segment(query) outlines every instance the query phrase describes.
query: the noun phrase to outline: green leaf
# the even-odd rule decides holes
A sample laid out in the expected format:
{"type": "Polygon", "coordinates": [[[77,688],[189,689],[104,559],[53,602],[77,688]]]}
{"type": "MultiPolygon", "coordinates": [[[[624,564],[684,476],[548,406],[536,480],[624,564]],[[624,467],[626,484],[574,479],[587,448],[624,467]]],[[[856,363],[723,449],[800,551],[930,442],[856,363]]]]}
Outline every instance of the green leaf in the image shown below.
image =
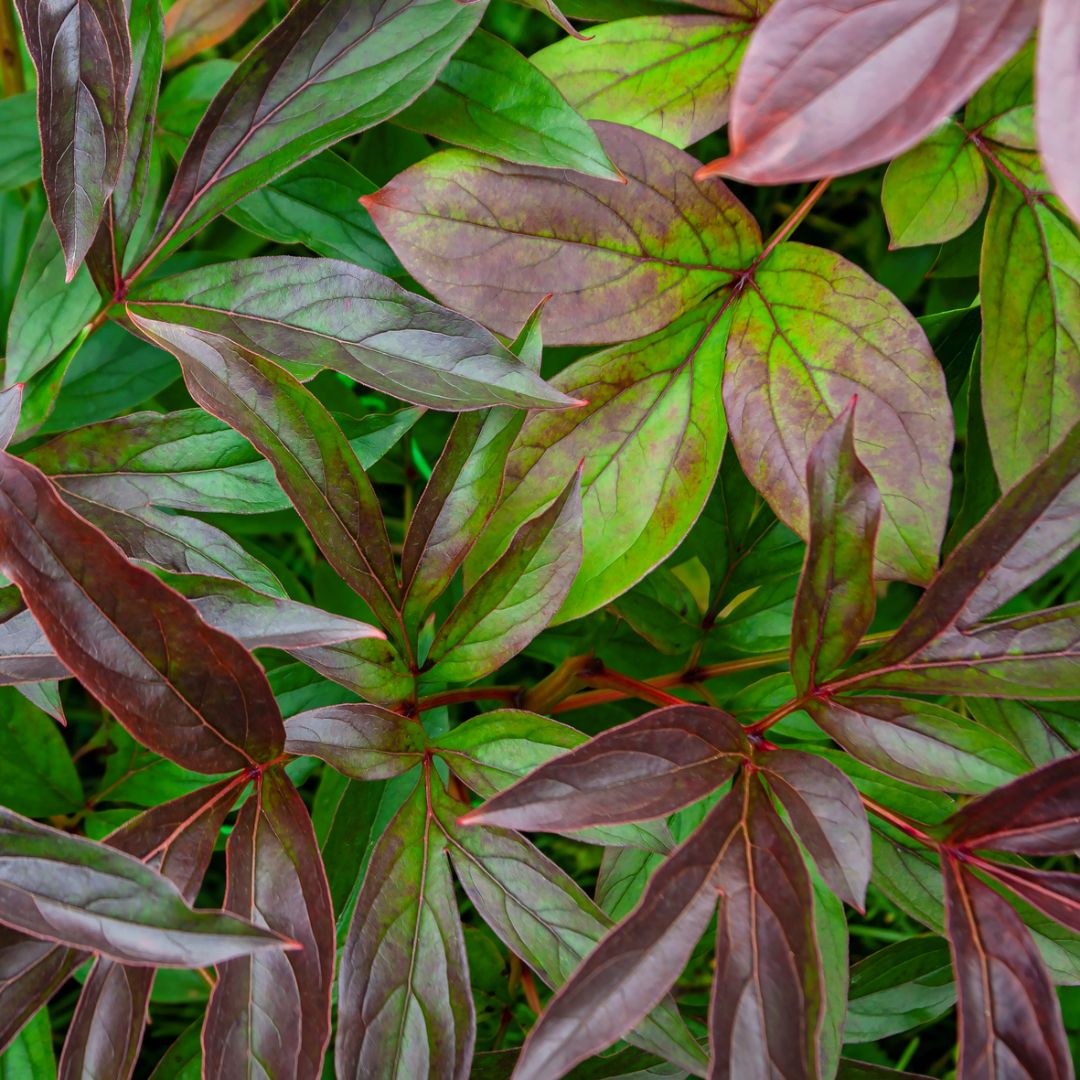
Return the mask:
{"type": "Polygon", "coordinates": [[[983,322],[982,395],[985,420],[995,467],[1003,488],[1008,488],[1051,450],[1080,418],[1080,238],[1044,201],[1027,197],[1001,182],[991,201],[983,243],[981,278],[983,322]]]}
{"type": "Polygon", "coordinates": [[[180,162],[149,250],[155,252],[173,249],[246,194],[349,134],[357,133],[392,116],[429,86],[457,47],[475,30],[486,4],[461,5],[452,0],[415,0],[389,8],[376,0],[299,0],[280,23],[249,52],[211,103],[180,162]]]}
{"type": "Polygon", "coordinates": [[[174,160],[180,159],[208,105],[237,67],[236,61],[220,58],[215,58],[191,65],[168,80],[160,95],[157,113],[157,141],[165,152],[174,160]]]}
{"type": "Polygon", "coordinates": [[[887,169],[882,190],[882,204],[894,248],[941,243],[960,235],[977,219],[985,203],[988,189],[987,171],[981,155],[962,127],[950,119],[921,143],[894,160],[887,169]]]}
{"type": "Polygon", "coordinates": [[[746,265],[760,247],[759,231],[747,212],[721,182],[694,183],[697,161],[666,143],[629,127],[595,122],[593,129],[627,184],[505,163],[471,151],[453,150],[432,155],[401,174],[365,202],[379,228],[408,271],[445,303],[509,335],[515,332],[541,297],[552,294],[544,314],[544,337],[548,344],[594,344],[643,337],[664,327],[731,280],[731,268],[746,265]]]}
{"type": "Polygon", "coordinates": [[[591,128],[570,106],[548,78],[514,48],[498,38],[480,29],[457,50],[431,88],[395,118],[403,127],[437,136],[441,140],[521,164],[566,169],[619,182],[621,178],[591,128]]]}
{"type": "Polygon", "coordinates": [[[897,300],[861,270],[834,253],[800,244],[784,243],[763,262],[733,308],[723,392],[732,440],[746,474],[784,522],[805,538],[808,534],[808,503],[805,470],[811,447],[857,392],[860,396],[854,447],[881,492],[883,511],[876,549],[875,576],[924,583],[932,576],[945,524],[950,484],[949,459],[953,440],[952,419],[944,379],[921,328],[897,300]]]}
{"type": "Polygon", "coordinates": [[[736,18],[687,14],[621,18],[590,29],[588,40],[566,37],[532,55],[532,62],[548,77],[585,118],[627,124],[684,148],[726,124],[731,91],[753,24],[736,18]]]}
{"type": "Polygon", "coordinates": [[[35,108],[35,95],[33,90],[0,99],[0,128],[4,133],[4,140],[0,152],[0,191],[8,191],[33,182],[41,175],[40,146],[35,108]]]}
{"type": "Polygon", "coordinates": [[[69,813],[81,807],[83,802],[82,784],[63,739],[52,720],[43,712],[26,701],[11,688],[0,688],[0,743],[5,748],[0,760],[0,803],[24,816],[40,818],[69,813]]]}
{"type": "Polygon", "coordinates": [[[56,1061],[53,1047],[50,1020],[47,1008],[43,1006],[0,1055],[0,1080],[53,1080],[56,1076],[56,1061]]]}

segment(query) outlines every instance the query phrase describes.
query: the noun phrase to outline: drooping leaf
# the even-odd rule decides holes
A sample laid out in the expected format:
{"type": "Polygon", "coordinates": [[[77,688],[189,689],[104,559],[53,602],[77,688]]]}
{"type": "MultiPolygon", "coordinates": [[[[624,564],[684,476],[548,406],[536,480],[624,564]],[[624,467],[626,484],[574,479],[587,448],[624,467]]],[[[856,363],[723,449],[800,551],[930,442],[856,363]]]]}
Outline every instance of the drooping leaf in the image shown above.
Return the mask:
{"type": "Polygon", "coordinates": [[[882,190],[882,203],[893,247],[897,248],[944,242],[960,235],[974,223],[984,206],[988,189],[988,177],[983,158],[962,127],[950,119],[919,144],[893,161],[886,172],[882,190]]]}
{"type": "Polygon", "coordinates": [[[552,80],[567,99],[585,118],[627,124],[684,148],[721,127],[727,120],[730,94],[751,28],[749,23],[738,18],[701,15],[653,15],[607,22],[591,30],[588,40],[566,37],[532,55],[531,62],[552,80]]]}
{"type": "Polygon", "coordinates": [[[0,807],[0,889],[3,921],[9,926],[71,947],[94,950],[114,959],[139,965],[201,966],[263,950],[278,951],[289,942],[242,919],[223,913],[192,911],[172,882],[130,855],[31,821],[0,807]]]}
{"type": "Polygon", "coordinates": [[[398,1078],[433,1075],[462,1080],[467,1076],[475,1035],[475,1021],[463,938],[445,848],[445,835],[432,824],[425,784],[439,782],[428,777],[420,783],[383,834],[370,860],[340,964],[338,1037],[335,1050],[337,1074],[342,1077],[384,1076],[398,1078]]]}
{"type": "Polygon", "coordinates": [[[873,569],[875,543],[881,515],[881,496],[872,478],[856,454],[854,440],[856,408],[854,399],[811,450],[807,463],[810,538],[792,620],[791,671],[796,690],[803,694],[823,681],[848,659],[872,622],[875,601],[873,569]]]}
{"type": "Polygon", "coordinates": [[[809,511],[805,471],[811,448],[857,392],[859,399],[855,428],[855,449],[880,491],[883,508],[874,561],[876,577],[926,583],[933,573],[944,528],[951,479],[948,466],[953,434],[943,376],[921,328],[899,302],[866,274],[834,253],[791,242],[779,246],[754,273],[752,283],[733,306],[723,390],[731,438],[745,472],[782,520],[802,536],[807,536],[809,511]]]}
{"type": "Polygon", "coordinates": [[[1080,54],[1080,29],[1073,9],[1068,0],[1043,0],[1038,41],[1036,120],[1043,163],[1056,191],[1076,219],[1080,219],[1080,161],[1077,156],[1077,148],[1080,144],[1080,122],[1074,104],[1080,94],[1077,59],[1080,54]]]}
{"type": "Polygon", "coordinates": [[[948,930],[957,982],[960,1050],[959,1059],[963,1075],[972,1077],[1026,1073],[1032,1077],[1063,1078],[1072,1077],[1071,1057],[1062,1026],[1060,1008],[1052,983],[1028,931],[1010,905],[951,858],[943,866],[948,930]]]}
{"type": "Polygon", "coordinates": [[[364,384],[417,404],[458,412],[498,404],[542,408],[565,407],[575,402],[547,386],[531,369],[521,363],[486,330],[470,320],[408,292],[379,274],[341,262],[280,256],[203,267],[150,285],[131,299],[129,309],[136,315],[220,334],[259,355],[295,363],[338,370],[364,384]]]}
{"type": "Polygon", "coordinates": [[[166,60],[168,68],[177,67],[207,49],[224,41],[239,29],[249,17],[262,7],[264,0],[177,0],[169,9],[165,25],[167,35],[166,60]]]}
{"type": "Polygon", "coordinates": [[[210,104],[181,161],[149,248],[154,253],[177,246],[250,191],[345,136],[367,129],[395,114],[429,86],[455,50],[476,27],[486,4],[461,5],[452,0],[397,0],[388,6],[375,0],[302,0],[250,51],[210,104]]]}
{"type": "Polygon", "coordinates": [[[81,0],[58,4],[37,0],[18,0],[17,7],[22,22],[26,46],[38,75],[38,117],[43,147],[43,178],[53,222],[60,239],[68,282],[75,276],[94,238],[107,200],[119,176],[125,144],[127,110],[126,97],[131,74],[131,44],[127,28],[127,13],[122,0],[81,0]]]}
{"type": "Polygon", "coordinates": [[[470,681],[493,671],[527,645],[546,626],[565,599],[581,563],[582,526],[581,471],[576,471],[551,505],[516,531],[506,551],[467,591],[439,629],[429,651],[426,674],[430,679],[454,682],[470,681]]]}
{"type": "Polygon", "coordinates": [[[569,830],[655,818],[673,812],[700,799],[730,780],[748,750],[740,727],[734,719],[719,710],[689,705],[664,707],[603,733],[536,769],[524,779],[465,816],[462,823],[534,830],[552,829],[569,830]]]}
{"type": "Polygon", "coordinates": [[[739,72],[731,104],[731,155],[707,165],[707,174],[722,173],[745,182],[775,184],[852,172],[894,157],[916,144],[952,112],[1025,41],[1036,23],[1036,0],[989,0],[975,8],[959,0],[922,0],[884,9],[874,0],[776,0],[756,29],[739,72]]]}
{"type": "Polygon", "coordinates": [[[114,545],[64,504],[52,485],[37,469],[5,453],[0,454],[0,483],[6,526],[0,537],[0,568],[22,589],[30,609],[62,662],[141,742],[186,767],[209,773],[246,767],[255,759],[268,760],[280,751],[284,736],[279,713],[262,669],[239,643],[207,625],[188,603],[148,572],[129,563],[114,545]]]}
{"type": "Polygon", "coordinates": [[[268,1075],[318,1080],[330,1034],[330,1009],[334,962],[334,920],[326,878],[306,807],[283,770],[271,769],[261,777],[257,795],[245,802],[229,840],[225,907],[274,932],[297,942],[303,947],[292,951],[264,952],[220,964],[204,1027],[204,1076],[209,1080],[230,1080],[248,1070],[253,1059],[259,1062],[268,1075]]]}
{"type": "Polygon", "coordinates": [[[402,173],[365,202],[380,230],[411,274],[443,301],[503,333],[514,334],[541,296],[552,294],[544,315],[544,337],[549,344],[602,343],[653,334],[727,282],[731,269],[748,263],[760,244],[757,226],[727,188],[715,181],[699,186],[690,179],[697,162],[663,141],[618,124],[593,124],[611,161],[627,179],[626,184],[510,164],[470,151],[448,151],[434,155],[402,173]]]}
{"type": "Polygon", "coordinates": [[[288,753],[318,757],[346,775],[359,780],[384,780],[406,773],[423,759],[426,742],[424,730],[416,721],[369,704],[343,704],[296,714],[287,720],[285,749],[288,753]]]}
{"type": "Polygon", "coordinates": [[[621,179],[595,134],[549,80],[533,64],[500,38],[480,30],[466,41],[445,66],[432,87],[396,117],[396,122],[407,128],[435,135],[441,140],[521,164],[567,169],[613,181],[621,179]]]}

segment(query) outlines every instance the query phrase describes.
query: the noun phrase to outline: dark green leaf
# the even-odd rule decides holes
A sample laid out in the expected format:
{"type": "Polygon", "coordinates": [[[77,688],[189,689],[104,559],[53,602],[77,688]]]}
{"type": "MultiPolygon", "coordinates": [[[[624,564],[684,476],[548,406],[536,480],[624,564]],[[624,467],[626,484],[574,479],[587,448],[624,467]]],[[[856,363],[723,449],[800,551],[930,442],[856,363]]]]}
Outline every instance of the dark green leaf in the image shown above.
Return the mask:
{"type": "Polygon", "coordinates": [[[70,813],[82,806],[83,798],[82,784],[63,739],[52,720],[12,690],[4,689],[0,691],[0,743],[5,749],[0,758],[0,804],[26,816],[41,817],[70,813]]]}
{"type": "Polygon", "coordinates": [[[0,154],[0,191],[7,191],[35,181],[41,173],[40,160],[40,146],[35,109],[35,94],[31,91],[0,99],[0,130],[4,130],[4,142],[0,154]]]}

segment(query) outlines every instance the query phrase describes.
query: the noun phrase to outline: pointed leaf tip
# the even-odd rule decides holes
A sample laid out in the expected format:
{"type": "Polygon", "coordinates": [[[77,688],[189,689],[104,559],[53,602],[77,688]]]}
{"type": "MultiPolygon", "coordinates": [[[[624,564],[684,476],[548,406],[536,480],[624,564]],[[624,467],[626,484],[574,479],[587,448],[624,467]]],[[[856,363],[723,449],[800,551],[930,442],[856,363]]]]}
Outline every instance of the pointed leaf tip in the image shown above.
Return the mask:
{"type": "Polygon", "coordinates": [[[719,176],[724,175],[727,163],[732,159],[729,157],[716,159],[701,166],[693,173],[693,181],[699,182],[719,176]]]}

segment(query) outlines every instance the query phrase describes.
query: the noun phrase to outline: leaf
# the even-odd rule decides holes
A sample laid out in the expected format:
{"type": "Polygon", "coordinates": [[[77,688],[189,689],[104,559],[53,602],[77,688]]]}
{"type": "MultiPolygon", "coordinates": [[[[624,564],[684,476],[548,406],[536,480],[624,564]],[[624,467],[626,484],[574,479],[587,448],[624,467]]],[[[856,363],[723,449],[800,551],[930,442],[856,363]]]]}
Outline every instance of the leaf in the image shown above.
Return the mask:
{"type": "Polygon", "coordinates": [[[1074,12],[1067,0],[1044,0],[1042,5],[1036,76],[1038,104],[1036,114],[1042,160],[1055,189],[1076,219],[1080,217],[1080,170],[1076,149],[1080,144],[1080,130],[1074,104],[1080,94],[1076,59],[1080,51],[1080,32],[1074,12]]]}
{"type": "Polygon", "coordinates": [[[805,471],[811,448],[856,393],[860,394],[854,448],[880,490],[883,510],[877,541],[875,569],[876,577],[925,583],[933,573],[944,528],[950,483],[951,419],[943,378],[921,328],[893,296],[862,271],[832,252],[785,242],[764,261],[733,308],[723,391],[732,441],[747,476],[785,523],[805,538],[809,513],[805,471]]]}
{"type": "MultiPolygon", "coordinates": [[[[7,1046],[67,979],[82,960],[82,954],[45,941],[29,937],[0,924],[0,1048],[7,1046]]],[[[25,1080],[36,1080],[32,1074],[25,1080]]]]}
{"type": "Polygon", "coordinates": [[[303,245],[319,255],[359,265],[383,274],[395,275],[404,273],[395,256],[378,232],[368,213],[358,201],[358,196],[373,193],[378,187],[332,151],[328,150],[299,165],[275,180],[248,195],[228,211],[228,218],[250,231],[279,243],[303,245]]]}
{"type": "Polygon", "coordinates": [[[70,673],[66,667],[56,656],[50,644],[30,612],[24,610],[0,624],[0,682],[6,685],[69,677],[70,673]]]}
{"type": "Polygon", "coordinates": [[[1080,242],[1067,223],[1039,199],[1000,183],[991,203],[984,234],[981,273],[983,323],[982,382],[983,407],[994,464],[1003,488],[1012,486],[1063,439],[1080,418],[1080,242]]]}
{"type": "Polygon", "coordinates": [[[811,451],[807,463],[810,538],[792,620],[791,671],[797,692],[806,694],[848,660],[872,622],[875,602],[873,567],[875,543],[881,515],[881,496],[870,474],[856,454],[854,442],[855,398],[830,426],[811,451]]]}
{"type": "Polygon", "coordinates": [[[475,1024],[462,931],[441,831],[433,827],[426,789],[432,782],[428,772],[379,840],[368,867],[340,964],[339,1011],[336,1065],[339,1076],[408,1077],[430,1075],[461,1078],[467,1077],[475,1038],[475,1024]]]}
{"type": "Polygon", "coordinates": [[[35,95],[33,90],[0,98],[0,126],[5,133],[4,145],[0,151],[0,191],[13,190],[35,181],[41,174],[41,155],[35,109],[35,95]]]}
{"type": "Polygon", "coordinates": [[[532,55],[531,62],[551,80],[585,119],[611,121],[631,126],[684,148],[721,127],[727,120],[730,95],[751,27],[741,19],[696,15],[655,15],[604,23],[592,29],[588,40],[566,37],[532,55]]]}
{"type": "Polygon", "coordinates": [[[625,184],[505,163],[470,151],[449,150],[424,159],[364,201],[378,227],[410,274],[445,303],[507,334],[515,333],[541,296],[552,293],[544,315],[544,337],[548,344],[592,344],[646,336],[664,327],[729,281],[731,270],[752,259],[761,242],[756,224],[722,183],[693,184],[694,159],[658,139],[619,125],[593,124],[608,157],[627,179],[625,184]]]}
{"type": "Polygon", "coordinates": [[[214,334],[136,318],[137,325],[178,357],[190,394],[205,409],[242,433],[272,464],[279,483],[308,526],[326,558],[351,588],[364,598],[384,623],[393,623],[399,600],[397,576],[383,517],[374,489],[345,439],[320,402],[286,370],[214,334]]]}
{"type": "Polygon", "coordinates": [[[840,899],[863,911],[866,889],[872,866],[870,829],[858,792],[841,771],[828,762],[812,754],[778,749],[762,755],[760,767],[770,789],[789,817],[794,831],[813,859],[827,885],[840,899]]]}
{"type": "Polygon", "coordinates": [[[370,638],[354,640],[334,645],[289,650],[292,655],[313,670],[362,696],[367,700],[387,708],[399,708],[414,700],[415,680],[398,653],[389,642],[370,638]]]}
{"type": "Polygon", "coordinates": [[[1008,866],[982,861],[980,868],[1038,911],[1075,933],[1080,933],[1080,875],[1059,871],[1040,871],[1018,866],[1008,866]]]}
{"type": "Polygon", "coordinates": [[[0,807],[0,887],[4,923],[27,933],[81,949],[90,949],[117,960],[137,965],[202,966],[263,949],[278,949],[290,943],[243,920],[221,913],[192,911],[173,883],[132,857],[105,846],[41,825],[0,807]]]}
{"type": "Polygon", "coordinates": [[[1028,766],[1022,755],[995,733],[941,706],[909,698],[857,696],[810,701],[806,707],[815,721],[853,756],[891,776],[927,787],[942,787],[953,792],[977,793],[990,790],[1024,773],[1028,766]]]}
{"type": "Polygon", "coordinates": [[[534,830],[571,830],[658,818],[697,801],[728,782],[747,752],[742,730],[734,719],[717,709],[689,705],[661,708],[603,733],[534,770],[530,775],[461,819],[463,824],[534,830]]]}
{"type": "Polygon", "coordinates": [[[435,135],[441,140],[522,164],[571,170],[617,182],[621,179],[595,134],[544,74],[506,42],[479,29],[453,55],[430,89],[395,118],[397,123],[409,129],[435,135]]]}
{"type": "Polygon", "coordinates": [[[107,200],[119,176],[125,144],[127,108],[126,95],[131,74],[131,45],[127,29],[127,14],[122,0],[80,0],[58,5],[37,0],[19,0],[16,5],[23,26],[25,43],[38,75],[38,117],[43,146],[43,178],[51,215],[64,252],[66,280],[71,281],[92,243],[107,200]]]}
{"type": "Polygon", "coordinates": [[[65,282],[64,259],[56,234],[48,219],[43,219],[27,258],[9,320],[4,376],[5,386],[29,379],[43,369],[63,351],[100,307],[100,299],[87,269],[80,269],[70,283],[65,282]]]}
{"type": "Polygon", "coordinates": [[[405,773],[422,761],[426,745],[424,730],[417,721],[369,704],[344,704],[299,713],[286,721],[286,752],[299,755],[312,755],[325,761],[347,776],[362,780],[385,780],[405,773]]]}
{"type": "Polygon", "coordinates": [[[23,396],[23,388],[22,384],[17,383],[0,391],[0,448],[6,448],[16,433],[23,396]]]}
{"type": "Polygon", "coordinates": [[[964,129],[953,120],[949,120],[919,144],[891,162],[886,172],[882,190],[882,204],[890,234],[892,248],[899,248],[945,242],[963,233],[976,221],[984,206],[988,189],[987,171],[981,154],[964,129]]]}
{"type": "Polygon", "coordinates": [[[232,960],[220,966],[209,1004],[203,1035],[205,1078],[232,1078],[248,1070],[253,1059],[270,1075],[312,1080],[321,1076],[323,1058],[330,1035],[330,1011],[334,961],[334,923],[328,887],[307,809],[283,770],[271,769],[262,776],[256,796],[245,803],[229,838],[225,907],[274,932],[301,943],[297,951],[265,953],[232,960]]]}
{"type": "Polygon", "coordinates": [[[35,1013],[32,1020],[8,1049],[0,1053],[0,1079],[5,1080],[45,1080],[56,1075],[56,1065],[52,1042],[52,1035],[48,1010],[43,1007],[35,1013]]]}
{"type": "Polygon", "coordinates": [[[567,595],[581,562],[581,530],[582,526],[581,473],[578,469],[548,508],[521,526],[500,558],[469,588],[437,632],[428,654],[426,675],[431,681],[467,682],[494,671],[522,649],[547,626],[567,595]]]}
{"type": "Polygon", "coordinates": [[[82,784],[63,739],[48,716],[10,690],[0,691],[0,742],[6,750],[0,758],[0,789],[4,806],[28,817],[46,817],[74,812],[84,804],[82,784]]]}
{"type": "Polygon", "coordinates": [[[263,6],[264,0],[178,0],[169,8],[165,26],[167,35],[166,62],[168,68],[177,67],[206,50],[225,41],[241,28],[248,18],[263,6]]]}
{"type": "Polygon", "coordinates": [[[466,564],[466,581],[494,560],[516,528],[556,496],[570,471],[582,460],[583,564],[556,619],[560,623],[584,615],[624,592],[673,551],[701,513],[719,468],[726,429],[719,389],[729,320],[718,303],[706,303],[652,336],[589,355],[568,366],[552,380],[552,386],[589,402],[575,411],[532,413],[526,420],[507,461],[501,501],[466,564]]]}
{"type": "Polygon", "coordinates": [[[1034,0],[989,0],[975,9],[958,0],[918,0],[898,8],[882,8],[873,0],[848,0],[839,6],[826,0],[777,0],[755,31],[740,70],[731,103],[731,154],[706,166],[705,175],[721,172],[744,182],[777,184],[851,172],[891,159],[916,144],[972,94],[1027,38],[1036,22],[1037,6],[1034,0]]]}
{"type": "Polygon", "coordinates": [[[19,586],[61,661],[142,743],[183,766],[208,773],[247,767],[255,759],[269,760],[279,752],[284,739],[280,716],[261,667],[237,641],[209,627],[184,600],[148,572],[130,564],[108,540],[64,505],[49,481],[35,468],[5,453],[0,454],[0,495],[7,527],[0,536],[0,569],[19,586]]]}
{"type": "Polygon", "coordinates": [[[240,198],[281,173],[346,136],[357,133],[394,115],[429,86],[452,54],[479,23],[485,4],[463,7],[452,0],[399,0],[390,7],[372,0],[301,0],[246,56],[211,103],[186,149],[148,250],[153,254],[176,248],[240,198]]]}
{"type": "Polygon", "coordinates": [[[575,402],[550,388],[478,324],[414,295],[375,273],[340,262],[280,256],[203,267],[150,285],[128,303],[134,315],[221,334],[261,356],[337,370],[371,387],[415,403],[455,412],[498,404],[540,408],[565,407],[575,402]]]}
{"type": "Polygon", "coordinates": [[[966,1076],[1009,1075],[1023,1070],[1033,1077],[1062,1078],[1072,1076],[1071,1059],[1061,1020],[1061,1012],[1051,980],[1026,928],[1008,904],[952,859],[946,859],[944,870],[948,930],[957,982],[961,1071],[966,1076]]]}

